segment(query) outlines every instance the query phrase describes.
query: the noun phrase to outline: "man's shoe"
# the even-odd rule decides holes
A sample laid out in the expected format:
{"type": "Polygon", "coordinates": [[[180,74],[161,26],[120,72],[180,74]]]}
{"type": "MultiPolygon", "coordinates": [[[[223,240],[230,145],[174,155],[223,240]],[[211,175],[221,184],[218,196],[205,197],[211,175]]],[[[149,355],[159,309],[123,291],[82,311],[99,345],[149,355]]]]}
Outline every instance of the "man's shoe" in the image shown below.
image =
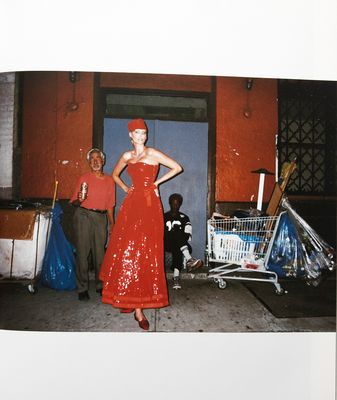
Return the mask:
{"type": "Polygon", "coordinates": [[[102,290],[103,290],[101,287],[100,289],[96,289],[96,293],[98,293],[101,297],[102,295],[102,290]]]}
{"type": "Polygon", "coordinates": [[[193,271],[194,270],[203,266],[203,261],[199,259],[192,257],[192,258],[188,260],[186,264],[187,270],[189,272],[193,271]]]}
{"type": "Polygon", "coordinates": [[[178,277],[174,277],[173,280],[173,284],[172,288],[176,290],[181,289],[180,278],[178,277]]]}
{"type": "Polygon", "coordinates": [[[89,291],[86,291],[78,293],[78,299],[81,301],[86,301],[90,299],[88,292],[89,291]]]}

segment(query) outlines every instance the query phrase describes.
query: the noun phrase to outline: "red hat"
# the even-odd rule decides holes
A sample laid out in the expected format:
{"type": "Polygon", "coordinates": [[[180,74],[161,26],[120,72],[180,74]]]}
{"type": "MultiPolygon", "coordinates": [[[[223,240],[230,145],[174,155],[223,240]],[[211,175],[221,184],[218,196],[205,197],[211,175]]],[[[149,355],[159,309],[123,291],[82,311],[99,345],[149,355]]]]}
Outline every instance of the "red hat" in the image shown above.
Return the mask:
{"type": "Polygon", "coordinates": [[[142,119],[134,119],[128,123],[128,126],[129,132],[132,132],[136,130],[137,129],[145,129],[147,132],[147,127],[144,120],[142,119]]]}

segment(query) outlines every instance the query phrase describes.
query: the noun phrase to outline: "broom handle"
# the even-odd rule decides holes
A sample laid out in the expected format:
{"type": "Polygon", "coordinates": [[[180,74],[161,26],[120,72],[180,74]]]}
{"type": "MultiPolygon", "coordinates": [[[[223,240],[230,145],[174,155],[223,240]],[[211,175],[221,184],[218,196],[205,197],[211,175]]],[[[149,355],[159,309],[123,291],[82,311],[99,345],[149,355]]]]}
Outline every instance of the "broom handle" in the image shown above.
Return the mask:
{"type": "Polygon", "coordinates": [[[52,205],[52,209],[54,209],[55,202],[56,198],[58,185],[58,181],[56,179],[55,184],[54,193],[52,205]]]}

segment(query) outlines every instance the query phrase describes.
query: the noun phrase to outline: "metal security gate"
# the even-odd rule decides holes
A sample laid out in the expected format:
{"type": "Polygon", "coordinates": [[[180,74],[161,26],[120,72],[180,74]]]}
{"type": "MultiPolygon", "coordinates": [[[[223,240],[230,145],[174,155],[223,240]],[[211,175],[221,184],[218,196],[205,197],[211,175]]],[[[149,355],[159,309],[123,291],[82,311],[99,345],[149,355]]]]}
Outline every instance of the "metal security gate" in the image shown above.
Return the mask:
{"type": "Polygon", "coordinates": [[[332,195],[336,194],[336,110],[336,84],[332,82],[323,82],[292,80],[280,80],[278,90],[279,125],[278,144],[278,154],[280,166],[285,162],[293,160],[296,156],[297,167],[288,184],[287,190],[293,194],[322,195],[332,195]]]}

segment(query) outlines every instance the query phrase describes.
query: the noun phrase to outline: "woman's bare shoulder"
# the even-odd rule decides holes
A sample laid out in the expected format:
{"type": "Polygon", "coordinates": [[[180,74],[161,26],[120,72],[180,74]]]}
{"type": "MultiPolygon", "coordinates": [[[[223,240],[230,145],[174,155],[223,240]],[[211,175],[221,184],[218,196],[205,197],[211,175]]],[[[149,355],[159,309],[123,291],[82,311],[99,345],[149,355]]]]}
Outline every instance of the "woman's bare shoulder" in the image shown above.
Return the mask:
{"type": "Polygon", "coordinates": [[[161,154],[161,152],[160,151],[156,149],[151,147],[147,147],[146,150],[146,154],[150,156],[157,155],[157,154],[161,154]]]}

